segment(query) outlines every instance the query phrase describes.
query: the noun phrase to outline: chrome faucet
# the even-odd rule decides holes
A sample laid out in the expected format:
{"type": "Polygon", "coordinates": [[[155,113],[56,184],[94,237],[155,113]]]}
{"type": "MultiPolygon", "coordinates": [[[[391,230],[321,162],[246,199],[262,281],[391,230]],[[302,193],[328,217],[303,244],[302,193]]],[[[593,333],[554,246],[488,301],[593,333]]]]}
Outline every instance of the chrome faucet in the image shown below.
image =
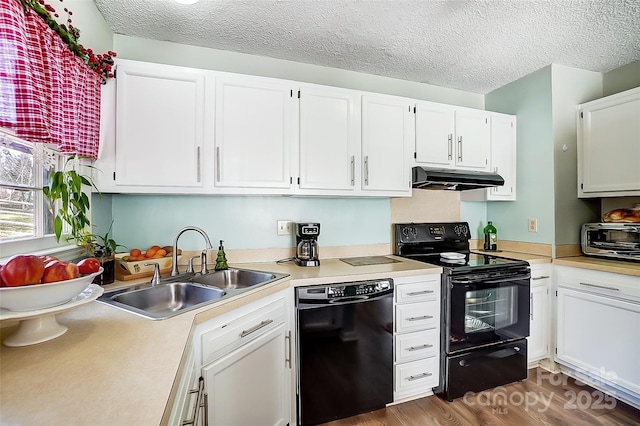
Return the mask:
{"type": "MultiPolygon", "coordinates": [[[[213,249],[213,247],[208,236],[205,231],[200,228],[193,226],[189,226],[180,230],[177,234],[175,238],[173,246],[172,259],[172,263],[171,276],[175,276],[179,274],[177,262],[178,241],[180,236],[185,232],[190,230],[199,232],[204,238],[206,243],[206,247],[205,251],[208,249],[213,249]]],[[[205,260],[207,256],[203,256],[205,260]]],[[[204,266],[205,271],[207,266],[204,266]]]]}

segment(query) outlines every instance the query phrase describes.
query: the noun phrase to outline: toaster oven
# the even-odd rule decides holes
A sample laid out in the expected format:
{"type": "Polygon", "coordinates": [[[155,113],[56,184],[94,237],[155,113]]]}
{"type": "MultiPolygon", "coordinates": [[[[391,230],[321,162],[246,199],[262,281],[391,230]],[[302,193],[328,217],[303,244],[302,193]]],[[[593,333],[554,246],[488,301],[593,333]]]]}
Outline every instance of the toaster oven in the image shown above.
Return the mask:
{"type": "Polygon", "coordinates": [[[640,223],[587,223],[582,225],[581,240],[582,252],[586,255],[596,256],[640,262],[640,223]]]}

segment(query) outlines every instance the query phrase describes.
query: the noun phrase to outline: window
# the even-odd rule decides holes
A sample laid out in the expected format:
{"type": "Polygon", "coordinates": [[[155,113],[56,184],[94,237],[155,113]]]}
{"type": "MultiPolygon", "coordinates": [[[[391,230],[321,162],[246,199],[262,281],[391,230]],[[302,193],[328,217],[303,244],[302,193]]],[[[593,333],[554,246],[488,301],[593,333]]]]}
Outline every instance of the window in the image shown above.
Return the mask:
{"type": "Polygon", "coordinates": [[[57,170],[60,160],[59,155],[54,151],[39,143],[35,144],[23,141],[5,132],[0,129],[0,244],[2,244],[2,258],[6,253],[9,243],[33,240],[33,244],[27,245],[34,250],[46,248],[37,242],[53,234],[53,214],[49,210],[42,193],[43,184],[48,181],[49,173],[57,170]]]}

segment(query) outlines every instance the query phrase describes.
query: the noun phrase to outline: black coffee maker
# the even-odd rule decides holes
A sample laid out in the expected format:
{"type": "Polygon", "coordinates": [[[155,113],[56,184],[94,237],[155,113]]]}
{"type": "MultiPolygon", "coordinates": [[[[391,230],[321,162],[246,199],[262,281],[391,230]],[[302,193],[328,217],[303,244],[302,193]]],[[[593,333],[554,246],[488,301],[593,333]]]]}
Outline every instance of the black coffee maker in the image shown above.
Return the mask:
{"type": "Polygon", "coordinates": [[[296,250],[295,263],[299,266],[320,266],[319,255],[319,250],[317,240],[319,235],[320,227],[320,223],[295,223],[296,239],[296,250]]]}

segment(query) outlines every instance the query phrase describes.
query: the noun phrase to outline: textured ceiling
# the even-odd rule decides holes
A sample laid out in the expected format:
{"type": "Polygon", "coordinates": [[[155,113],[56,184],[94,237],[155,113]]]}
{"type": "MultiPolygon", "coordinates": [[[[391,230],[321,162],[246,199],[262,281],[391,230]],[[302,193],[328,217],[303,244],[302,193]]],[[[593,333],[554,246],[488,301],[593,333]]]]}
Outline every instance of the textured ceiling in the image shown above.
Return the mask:
{"type": "Polygon", "coordinates": [[[172,0],[94,0],[111,29],[118,34],[213,48],[350,70],[485,94],[493,90],[552,63],[593,71],[606,72],[640,59],[640,0],[358,0],[201,0],[193,5],[181,5],[172,0]]]}

